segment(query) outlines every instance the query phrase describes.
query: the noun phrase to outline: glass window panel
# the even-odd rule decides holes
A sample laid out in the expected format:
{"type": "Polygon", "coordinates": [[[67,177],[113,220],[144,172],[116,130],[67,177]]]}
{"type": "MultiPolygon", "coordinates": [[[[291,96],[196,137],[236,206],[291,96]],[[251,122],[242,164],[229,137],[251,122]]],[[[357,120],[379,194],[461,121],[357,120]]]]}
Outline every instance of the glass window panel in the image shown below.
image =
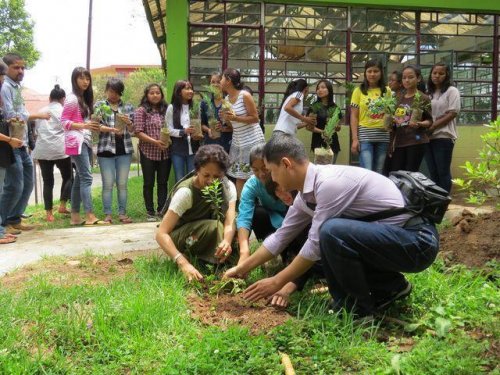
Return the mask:
{"type": "Polygon", "coordinates": [[[190,10],[189,19],[191,23],[224,23],[224,5],[223,3],[207,1],[190,1],[190,10]]]}

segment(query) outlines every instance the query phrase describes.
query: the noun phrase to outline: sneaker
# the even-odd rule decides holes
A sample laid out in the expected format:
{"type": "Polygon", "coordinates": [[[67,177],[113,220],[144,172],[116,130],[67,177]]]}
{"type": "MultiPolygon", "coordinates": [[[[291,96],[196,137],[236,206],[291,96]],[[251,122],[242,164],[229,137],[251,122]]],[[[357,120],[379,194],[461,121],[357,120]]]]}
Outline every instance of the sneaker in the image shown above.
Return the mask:
{"type": "Polygon", "coordinates": [[[156,222],[158,221],[158,217],[156,215],[152,215],[148,214],[147,215],[146,221],[149,222],[156,222]]]}
{"type": "Polygon", "coordinates": [[[5,232],[9,234],[16,235],[18,235],[22,233],[22,231],[14,228],[12,226],[8,225],[5,228],[5,232]]]}
{"type": "Polygon", "coordinates": [[[380,311],[385,309],[390,305],[396,301],[402,299],[406,298],[411,292],[412,288],[412,284],[411,283],[407,281],[403,288],[392,293],[384,297],[379,299],[375,302],[376,310],[380,311]]]}
{"type": "Polygon", "coordinates": [[[18,230],[25,231],[29,231],[35,229],[35,226],[31,225],[23,224],[24,223],[20,223],[16,224],[11,224],[10,227],[11,227],[18,230]]]}
{"type": "Polygon", "coordinates": [[[26,219],[30,218],[34,215],[30,214],[23,213],[22,215],[21,213],[21,218],[26,219]]]}

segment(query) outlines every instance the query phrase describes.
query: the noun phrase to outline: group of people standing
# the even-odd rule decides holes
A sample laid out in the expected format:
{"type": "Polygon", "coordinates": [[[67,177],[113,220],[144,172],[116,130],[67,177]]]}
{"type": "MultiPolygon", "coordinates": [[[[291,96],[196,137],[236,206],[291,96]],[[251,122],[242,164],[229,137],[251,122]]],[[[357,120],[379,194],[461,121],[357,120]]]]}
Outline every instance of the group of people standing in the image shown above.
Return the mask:
{"type": "Polygon", "coordinates": [[[453,147],[457,137],[457,117],[460,111],[460,95],[458,89],[452,85],[449,67],[442,63],[435,64],[431,69],[427,82],[426,92],[420,68],[413,65],[406,66],[401,72],[395,71],[390,75],[389,86],[387,86],[381,61],[371,59],[365,66],[363,83],[353,91],[351,102],[351,118],[350,122],[352,138],[351,151],[355,154],[359,153],[360,166],[384,174],[398,170],[418,171],[424,158],[431,178],[441,187],[449,192],[451,188],[451,163],[453,147]],[[384,124],[384,108],[390,96],[395,99],[395,105],[390,124],[384,124]],[[411,116],[418,110],[422,116],[411,116]]]}

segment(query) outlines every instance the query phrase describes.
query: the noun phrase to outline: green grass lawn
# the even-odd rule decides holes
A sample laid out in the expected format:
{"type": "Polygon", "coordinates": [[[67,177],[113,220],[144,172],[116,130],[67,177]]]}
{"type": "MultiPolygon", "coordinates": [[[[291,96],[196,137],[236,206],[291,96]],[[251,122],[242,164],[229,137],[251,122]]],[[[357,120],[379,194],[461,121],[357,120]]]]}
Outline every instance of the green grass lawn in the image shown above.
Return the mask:
{"type": "MultiPolygon", "coordinates": [[[[257,335],[250,335],[247,328],[235,325],[224,331],[220,328],[203,326],[191,318],[186,297],[192,290],[171,262],[158,257],[139,257],[134,263],[134,272],[106,284],[84,283],[77,285],[62,282],[55,285],[49,281],[49,275],[35,277],[16,290],[0,288],[0,374],[11,374],[283,374],[278,353],[283,352],[289,355],[298,374],[463,374],[498,373],[498,360],[491,346],[495,340],[498,346],[499,291],[497,278],[457,266],[446,269],[440,261],[426,271],[409,277],[415,288],[408,300],[393,307],[389,314],[405,322],[396,324],[383,322],[378,325],[361,325],[327,312],[325,297],[312,296],[307,291],[297,295],[289,309],[295,319],[276,329],[257,335]]],[[[87,254],[81,265],[92,269],[94,256],[87,254]]],[[[252,280],[263,277],[262,271],[253,271],[252,280]]]]}

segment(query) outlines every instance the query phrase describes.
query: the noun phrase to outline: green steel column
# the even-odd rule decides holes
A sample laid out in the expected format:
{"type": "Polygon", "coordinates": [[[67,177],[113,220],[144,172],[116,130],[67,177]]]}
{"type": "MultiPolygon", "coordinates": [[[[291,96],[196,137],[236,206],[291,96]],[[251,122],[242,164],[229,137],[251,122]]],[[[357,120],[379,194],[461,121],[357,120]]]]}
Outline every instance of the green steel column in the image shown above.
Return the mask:
{"type": "Polygon", "coordinates": [[[166,98],[169,103],[173,87],[176,81],[180,79],[187,79],[188,75],[188,48],[189,43],[188,32],[189,10],[189,2],[186,0],[161,0],[166,2],[166,50],[167,82],[167,89],[166,98]]]}

